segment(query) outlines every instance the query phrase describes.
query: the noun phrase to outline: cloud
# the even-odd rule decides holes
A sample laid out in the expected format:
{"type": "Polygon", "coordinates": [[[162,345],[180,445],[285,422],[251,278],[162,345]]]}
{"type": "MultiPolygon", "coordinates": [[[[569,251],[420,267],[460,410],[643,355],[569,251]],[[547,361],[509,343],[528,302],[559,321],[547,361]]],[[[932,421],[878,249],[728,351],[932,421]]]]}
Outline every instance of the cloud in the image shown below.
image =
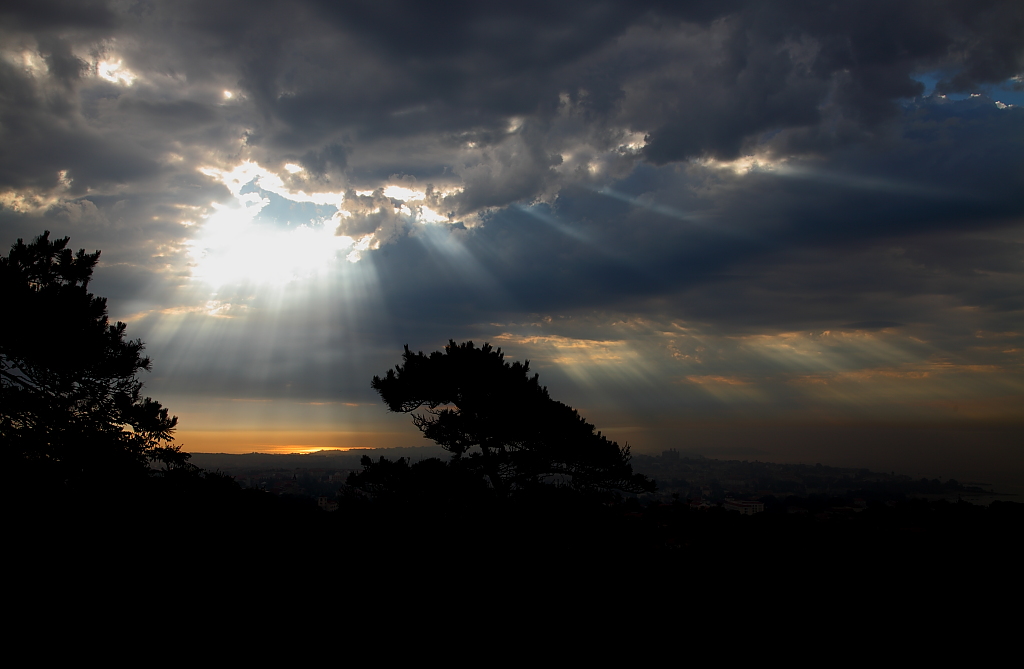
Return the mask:
{"type": "MultiPolygon", "coordinates": [[[[847,3],[811,9],[800,3],[743,2],[668,8],[660,3],[576,3],[506,7],[455,4],[441,12],[406,3],[291,3],[262,2],[238,4],[154,3],[144,12],[123,12],[103,4],[61,12],[55,25],[40,23],[41,14],[26,5],[10,14],[21,53],[37,54],[44,66],[29,78],[12,70],[5,72],[7,127],[34,128],[16,147],[20,157],[62,154],[63,168],[95,187],[145,173],[140,154],[157,147],[204,142],[226,157],[243,152],[257,163],[271,165],[298,159],[315,178],[330,174],[372,190],[374,174],[410,173],[408,146],[422,146],[420,179],[444,171],[465,187],[452,204],[462,214],[551,195],[567,178],[557,167],[570,156],[610,150],[608,138],[634,132],[648,137],[638,157],[659,165],[701,156],[731,160],[779,133],[774,149],[807,154],[858,141],[899,115],[897,101],[923,92],[913,75],[926,71],[948,72],[942,90],[968,90],[1021,73],[1024,54],[1013,30],[1023,19],[1016,3],[946,3],[936,6],[847,3]],[[134,78],[131,86],[111,84],[96,75],[101,63],[117,63],[134,78]],[[566,101],[575,110],[576,124],[558,122],[566,101]],[[522,130],[510,138],[507,128],[517,118],[522,130]],[[43,94],[50,80],[67,90],[43,94]],[[78,159],[73,146],[89,138],[78,159]],[[51,137],[67,150],[44,144],[51,137]]],[[[35,169],[0,172],[10,186],[52,187],[57,171],[45,161],[35,169]]]]}
{"type": "Polygon", "coordinates": [[[336,215],[336,234],[343,235],[358,239],[368,236],[376,236],[376,247],[404,231],[412,212],[403,216],[403,202],[386,196],[383,189],[378,189],[367,195],[359,195],[352,189],[346,193],[344,203],[344,215],[340,214],[336,215]]]}

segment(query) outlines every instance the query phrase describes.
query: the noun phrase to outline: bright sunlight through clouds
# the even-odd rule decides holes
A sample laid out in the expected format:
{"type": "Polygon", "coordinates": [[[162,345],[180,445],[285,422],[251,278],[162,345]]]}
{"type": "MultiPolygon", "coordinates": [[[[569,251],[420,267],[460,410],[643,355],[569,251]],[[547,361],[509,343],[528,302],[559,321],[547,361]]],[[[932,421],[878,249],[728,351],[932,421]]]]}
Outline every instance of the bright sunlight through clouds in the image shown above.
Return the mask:
{"type": "MultiPolygon", "coordinates": [[[[279,286],[290,281],[309,277],[328,268],[330,264],[343,258],[351,262],[359,262],[363,251],[379,246],[372,233],[356,236],[336,234],[336,221],[353,216],[344,206],[345,194],[340,192],[306,192],[288,188],[281,176],[253,162],[245,161],[229,170],[206,167],[199,171],[228,187],[235,201],[228,205],[211,203],[212,211],[203,223],[199,234],[188,242],[193,278],[208,285],[214,291],[228,284],[249,284],[279,286]],[[290,203],[307,203],[333,207],[336,214],[318,220],[314,218],[290,227],[279,225],[258,225],[255,220],[271,201],[258,191],[271,193],[290,203]]],[[[447,223],[448,219],[420,203],[411,208],[404,203],[425,200],[426,193],[405,186],[387,185],[381,191],[388,198],[399,203],[393,212],[410,223],[447,223]]],[[[304,171],[298,165],[287,163],[283,169],[291,175],[304,171]]]]}

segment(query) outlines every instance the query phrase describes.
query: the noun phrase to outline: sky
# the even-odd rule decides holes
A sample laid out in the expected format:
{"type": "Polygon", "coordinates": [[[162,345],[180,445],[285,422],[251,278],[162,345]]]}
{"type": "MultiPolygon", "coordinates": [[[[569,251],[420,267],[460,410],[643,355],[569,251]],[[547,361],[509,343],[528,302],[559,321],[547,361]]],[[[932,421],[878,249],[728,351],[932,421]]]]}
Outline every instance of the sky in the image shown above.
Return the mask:
{"type": "Polygon", "coordinates": [[[153,359],[145,390],[180,418],[176,441],[192,452],[275,452],[424,443],[407,416],[388,413],[369,382],[400,361],[403,345],[429,353],[453,339],[499,346],[510,360],[527,360],[555,399],[570,404],[605,433],[643,454],[670,448],[709,456],[861,466],[1024,485],[1024,85],[1024,5],[1018,1],[765,1],[625,2],[153,1],[33,0],[0,6],[0,243],[49,232],[74,247],[103,251],[91,287],[153,359]]]}

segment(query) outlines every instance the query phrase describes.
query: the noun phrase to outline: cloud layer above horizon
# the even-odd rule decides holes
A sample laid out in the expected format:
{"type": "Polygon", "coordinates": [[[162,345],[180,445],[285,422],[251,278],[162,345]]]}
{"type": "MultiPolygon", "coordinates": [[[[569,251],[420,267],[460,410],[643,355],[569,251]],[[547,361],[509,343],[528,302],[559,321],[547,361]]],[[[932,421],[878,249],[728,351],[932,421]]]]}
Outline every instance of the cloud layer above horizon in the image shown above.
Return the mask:
{"type": "Polygon", "coordinates": [[[5,4],[0,13],[0,216],[6,244],[47,231],[103,256],[92,287],[147,345],[155,367],[146,389],[182,417],[182,428],[365,431],[394,429],[369,387],[370,378],[398,362],[402,345],[432,351],[451,339],[492,342],[516,359],[529,358],[555,397],[579,407],[590,420],[636,442],[642,426],[689,418],[885,421],[1024,421],[1024,6],[1019,2],[448,2],[122,2],[41,0],[5,4]]]}

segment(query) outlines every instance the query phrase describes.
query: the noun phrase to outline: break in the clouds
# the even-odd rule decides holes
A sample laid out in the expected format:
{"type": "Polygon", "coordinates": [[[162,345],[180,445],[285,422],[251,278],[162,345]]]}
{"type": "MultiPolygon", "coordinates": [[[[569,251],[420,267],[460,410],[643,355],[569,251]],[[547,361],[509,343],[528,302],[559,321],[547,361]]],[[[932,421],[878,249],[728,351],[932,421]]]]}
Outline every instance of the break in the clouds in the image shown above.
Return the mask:
{"type": "Polygon", "coordinates": [[[639,426],[683,418],[938,421],[953,419],[1021,421],[1024,404],[1024,218],[1024,5],[1018,2],[450,2],[69,2],[36,0],[0,8],[0,222],[8,243],[46,230],[104,254],[92,286],[147,344],[156,366],[147,389],[182,415],[181,430],[260,429],[370,432],[392,428],[368,387],[369,378],[397,361],[403,343],[429,351],[454,338],[493,342],[518,358],[530,358],[556,397],[579,405],[591,420],[648,447],[639,426]]]}

